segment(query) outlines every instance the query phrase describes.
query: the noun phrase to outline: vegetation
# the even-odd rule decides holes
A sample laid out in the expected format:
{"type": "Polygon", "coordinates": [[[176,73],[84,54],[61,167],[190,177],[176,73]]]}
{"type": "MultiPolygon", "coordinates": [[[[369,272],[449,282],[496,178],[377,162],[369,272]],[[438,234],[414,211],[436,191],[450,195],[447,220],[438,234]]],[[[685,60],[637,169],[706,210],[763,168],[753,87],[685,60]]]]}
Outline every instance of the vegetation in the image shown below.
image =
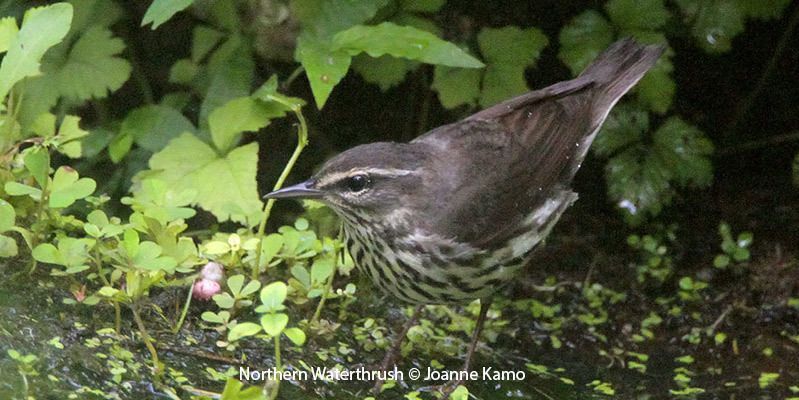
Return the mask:
{"type": "MultiPolygon", "coordinates": [[[[0,300],[0,391],[1,398],[143,398],[154,393],[171,398],[265,399],[369,396],[370,382],[326,381],[240,382],[239,368],[297,371],[353,369],[379,361],[400,324],[371,285],[361,282],[345,249],[334,214],[310,200],[300,210],[262,200],[259,194],[299,178],[330,153],[359,142],[404,139],[539,86],[574,76],[613,41],[624,36],[667,46],[665,56],[608,118],[585,169],[604,170],[603,179],[584,184],[582,200],[561,225],[578,227],[580,234],[568,235],[569,227],[557,229],[539,267],[523,279],[511,295],[502,294],[490,311],[477,364],[526,373],[524,382],[501,382],[504,391],[543,399],[641,396],[799,398],[799,373],[793,364],[799,350],[799,273],[794,255],[791,222],[769,230],[740,215],[703,214],[712,230],[695,230],[689,215],[703,212],[713,182],[725,178],[726,157],[752,151],[791,151],[790,160],[776,167],[799,183],[797,133],[778,132],[749,141],[744,134],[766,88],[794,40],[799,10],[790,0],[612,0],[600,2],[509,2],[503,6],[440,0],[289,0],[245,1],[155,0],[151,3],[79,0],[34,6],[21,1],[4,1],[0,30],[0,300]],[[703,89],[681,72],[691,57],[724,58],[769,24],[779,27],[776,45],[761,52],[769,58],[761,78],[748,86],[724,128],[716,127],[709,111],[692,108],[703,89]],[[494,16],[492,7],[510,7],[494,16]]],[[[460,307],[429,306],[407,336],[404,365],[452,371],[466,348],[479,304],[460,307]]],[[[435,397],[424,390],[431,382],[387,381],[380,397],[413,399],[435,397]]],[[[457,399],[494,397],[494,383],[468,382],[451,395],[457,399]]],[[[778,217],[798,224],[797,201],[778,217]]],[[[787,114],[771,117],[795,129],[799,121],[787,114]]],[[[775,191],[796,196],[789,181],[775,191]]]]}

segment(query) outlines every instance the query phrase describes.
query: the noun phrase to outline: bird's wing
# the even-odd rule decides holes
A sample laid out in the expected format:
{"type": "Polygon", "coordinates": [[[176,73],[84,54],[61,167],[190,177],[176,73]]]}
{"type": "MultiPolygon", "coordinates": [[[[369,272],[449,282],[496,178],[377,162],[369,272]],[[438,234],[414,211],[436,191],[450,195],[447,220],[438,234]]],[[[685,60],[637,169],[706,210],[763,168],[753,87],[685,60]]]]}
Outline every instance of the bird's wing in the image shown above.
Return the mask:
{"type": "Polygon", "coordinates": [[[448,198],[448,205],[431,216],[431,223],[437,232],[443,232],[459,240],[484,248],[502,246],[523,228],[525,218],[544,206],[547,199],[566,190],[585,156],[596,133],[612,107],[656,62],[663,50],[655,46],[642,46],[630,40],[622,40],[613,45],[601,55],[577,78],[520,96],[482,111],[462,121],[436,129],[418,138],[415,142],[427,143],[438,149],[430,168],[440,174],[441,191],[436,198],[448,198]]]}

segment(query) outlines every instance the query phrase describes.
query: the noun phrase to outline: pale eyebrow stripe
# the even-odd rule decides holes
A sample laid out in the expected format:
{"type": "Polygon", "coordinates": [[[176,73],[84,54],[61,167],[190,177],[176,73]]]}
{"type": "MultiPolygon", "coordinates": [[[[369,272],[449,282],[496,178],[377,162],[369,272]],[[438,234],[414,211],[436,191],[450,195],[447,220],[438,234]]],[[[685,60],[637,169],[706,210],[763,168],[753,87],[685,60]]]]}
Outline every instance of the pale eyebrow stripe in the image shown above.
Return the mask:
{"type": "Polygon", "coordinates": [[[344,178],[359,174],[367,174],[386,177],[393,177],[404,176],[417,173],[417,170],[411,170],[392,168],[354,168],[348,171],[333,173],[324,177],[318,182],[317,187],[324,187],[332,183],[339,181],[344,178]]]}

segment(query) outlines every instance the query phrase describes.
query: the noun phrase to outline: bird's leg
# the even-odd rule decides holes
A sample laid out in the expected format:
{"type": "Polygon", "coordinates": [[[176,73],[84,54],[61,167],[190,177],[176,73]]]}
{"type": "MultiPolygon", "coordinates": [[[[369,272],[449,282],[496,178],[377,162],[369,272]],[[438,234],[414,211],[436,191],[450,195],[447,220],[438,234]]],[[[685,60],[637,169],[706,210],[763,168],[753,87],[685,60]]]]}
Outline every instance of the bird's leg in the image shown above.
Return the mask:
{"type": "MultiPolygon", "coordinates": [[[[481,299],[481,305],[479,313],[467,352],[462,370],[467,372],[470,371],[472,358],[475,352],[486,317],[491,304],[490,300],[481,299]]],[[[444,400],[450,397],[449,396],[459,385],[463,384],[463,379],[457,379],[440,386],[438,389],[443,395],[444,400]]]]}
{"type": "MultiPolygon", "coordinates": [[[[414,310],[411,316],[403,326],[401,332],[395,337],[390,349],[386,353],[378,368],[379,371],[388,371],[398,360],[401,353],[401,346],[410,328],[414,326],[418,320],[420,314],[423,307],[423,305],[418,305],[414,310]]],[[[373,390],[375,394],[379,393],[383,383],[379,378],[375,383],[373,390]]]]}

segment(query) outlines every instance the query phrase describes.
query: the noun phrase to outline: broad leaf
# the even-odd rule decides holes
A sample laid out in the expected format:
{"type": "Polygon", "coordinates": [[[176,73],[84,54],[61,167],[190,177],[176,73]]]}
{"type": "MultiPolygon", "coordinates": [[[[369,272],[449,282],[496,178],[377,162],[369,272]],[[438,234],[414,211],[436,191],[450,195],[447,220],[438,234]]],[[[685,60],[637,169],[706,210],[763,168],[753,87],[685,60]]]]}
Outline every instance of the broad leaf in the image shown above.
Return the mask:
{"type": "Polygon", "coordinates": [[[535,63],[544,47],[548,44],[548,39],[542,32],[534,28],[522,29],[512,26],[497,29],[485,28],[478,35],[478,44],[488,66],[483,79],[480,103],[484,108],[529,91],[524,74],[525,68],[535,63]]]}
{"type": "Polygon", "coordinates": [[[300,346],[304,344],[306,340],[306,336],[305,332],[298,328],[294,327],[288,328],[283,330],[283,334],[285,334],[295,345],[300,346]]]}
{"type": "Polygon", "coordinates": [[[131,72],[131,67],[127,60],[116,56],[124,50],[125,44],[121,39],[112,37],[111,31],[107,28],[96,25],[87,29],[80,37],[71,48],[64,64],[57,71],[58,90],[61,95],[78,100],[85,100],[93,98],[102,98],[121,87],[127,80],[131,72]]]}
{"type": "Polygon", "coordinates": [[[329,43],[324,42],[310,36],[301,36],[298,41],[295,56],[304,68],[308,77],[317,107],[321,109],[324,105],[333,89],[346,74],[351,62],[351,57],[346,51],[331,51],[329,43]]]}
{"type": "Polygon", "coordinates": [[[293,0],[291,3],[292,13],[301,22],[304,32],[320,38],[329,37],[338,32],[371,19],[380,9],[388,4],[389,0],[327,0],[323,1],[313,0],[293,0]]]}
{"type": "Polygon", "coordinates": [[[480,86],[482,71],[475,69],[465,69],[440,66],[436,66],[434,73],[434,79],[431,86],[438,94],[439,100],[444,107],[450,109],[464,104],[470,106],[475,105],[480,94],[480,86]]]}
{"type": "Polygon", "coordinates": [[[574,75],[578,74],[605,49],[614,41],[614,29],[607,20],[599,13],[591,9],[580,14],[570,21],[568,25],[562,29],[559,35],[559,41],[561,46],[558,56],[570,69],[574,75]]]}
{"type": "Polygon", "coordinates": [[[96,187],[96,182],[90,178],[80,178],[76,171],[67,167],[60,167],[54,174],[50,188],[51,191],[48,205],[52,208],[63,208],[73,204],[76,200],[84,198],[92,194],[96,187]]]}
{"type": "Polygon", "coordinates": [[[123,121],[120,130],[120,136],[132,138],[141,147],[152,152],[160,151],[173,139],[186,132],[195,133],[195,126],[184,116],[179,111],[164,105],[146,105],[129,112],[123,121]]]}
{"type": "Polygon", "coordinates": [[[400,26],[390,22],[385,22],[375,26],[358,25],[333,35],[332,51],[342,50],[353,56],[364,52],[373,57],[388,55],[432,64],[466,68],[480,68],[484,66],[480,61],[471,56],[455,45],[441,39],[429,32],[410,26],[400,26]]]}
{"type": "Polygon", "coordinates": [[[12,17],[7,17],[0,19],[0,53],[6,52],[9,48],[12,42],[16,39],[19,29],[15,19],[12,17]]]}
{"type": "Polygon", "coordinates": [[[12,86],[26,77],[38,75],[40,71],[40,60],[48,49],[62,41],[69,30],[73,12],[72,5],[65,3],[58,3],[49,6],[32,8],[26,11],[21,28],[15,38],[8,46],[8,51],[0,65],[0,101],[5,98],[12,86]]]}
{"type": "Polygon", "coordinates": [[[254,323],[248,322],[244,322],[238,324],[229,330],[228,335],[228,341],[236,341],[244,337],[251,336],[259,333],[262,329],[260,325],[254,323]]]}
{"type": "Polygon", "coordinates": [[[663,0],[610,0],[605,6],[609,16],[616,26],[626,31],[643,30],[658,30],[664,26],[671,14],[666,8],[663,0]]]}
{"type": "Polygon", "coordinates": [[[189,7],[195,0],[154,0],[145,13],[141,25],[142,26],[152,23],[151,29],[155,30],[162,24],[168,20],[177,13],[189,7]]]}
{"type": "Polygon", "coordinates": [[[269,284],[262,288],[260,294],[260,299],[267,312],[271,312],[284,309],[283,302],[285,301],[287,294],[287,287],[285,283],[278,281],[269,284]]]}
{"type": "Polygon", "coordinates": [[[280,334],[284,330],[288,323],[289,319],[287,315],[283,313],[278,313],[274,314],[270,313],[262,316],[260,322],[263,329],[267,334],[274,337],[280,334]]]}
{"type": "Polygon", "coordinates": [[[0,199],[0,233],[5,232],[14,227],[15,223],[16,214],[14,208],[7,201],[0,199]]]}
{"type": "Polygon", "coordinates": [[[190,190],[197,190],[196,204],[212,213],[221,221],[232,220],[245,223],[249,217],[259,213],[262,205],[257,192],[256,178],[258,145],[254,143],[236,148],[222,158],[210,146],[191,134],[183,134],[169,143],[164,149],[150,158],[149,165],[152,171],[147,175],[152,178],[160,179],[177,193],[190,190]]]}
{"type": "Polygon", "coordinates": [[[48,179],[50,166],[50,156],[48,150],[43,147],[32,147],[25,155],[23,159],[26,168],[34,178],[39,186],[40,187],[44,187],[48,179]]]}
{"type": "Polygon", "coordinates": [[[209,117],[209,127],[214,145],[224,155],[239,142],[242,132],[254,132],[267,126],[272,118],[278,118],[285,115],[285,108],[276,104],[259,101],[251,97],[242,97],[232,100],[212,112],[209,117]]]}

